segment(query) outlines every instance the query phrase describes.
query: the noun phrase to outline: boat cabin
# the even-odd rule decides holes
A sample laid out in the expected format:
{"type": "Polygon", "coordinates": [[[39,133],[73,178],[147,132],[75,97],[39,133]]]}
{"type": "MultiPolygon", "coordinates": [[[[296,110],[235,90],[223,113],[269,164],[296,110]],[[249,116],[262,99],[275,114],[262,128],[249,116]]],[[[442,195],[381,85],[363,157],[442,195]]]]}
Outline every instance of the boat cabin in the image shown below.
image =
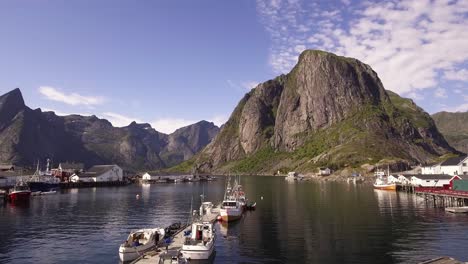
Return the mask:
{"type": "Polygon", "coordinates": [[[199,242],[199,241],[208,242],[212,237],[213,230],[212,229],[212,224],[208,222],[202,222],[204,223],[199,222],[201,223],[196,223],[192,224],[192,230],[190,239],[186,241],[186,244],[191,244],[199,242]]]}

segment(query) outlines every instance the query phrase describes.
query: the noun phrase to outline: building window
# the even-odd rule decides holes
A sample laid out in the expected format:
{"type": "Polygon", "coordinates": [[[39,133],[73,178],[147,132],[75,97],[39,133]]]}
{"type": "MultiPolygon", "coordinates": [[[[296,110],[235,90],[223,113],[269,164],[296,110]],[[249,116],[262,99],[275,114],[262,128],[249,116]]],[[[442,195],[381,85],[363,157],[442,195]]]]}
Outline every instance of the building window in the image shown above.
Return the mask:
{"type": "Polygon", "coordinates": [[[465,163],[461,164],[465,167],[467,166],[467,163],[465,163]]]}

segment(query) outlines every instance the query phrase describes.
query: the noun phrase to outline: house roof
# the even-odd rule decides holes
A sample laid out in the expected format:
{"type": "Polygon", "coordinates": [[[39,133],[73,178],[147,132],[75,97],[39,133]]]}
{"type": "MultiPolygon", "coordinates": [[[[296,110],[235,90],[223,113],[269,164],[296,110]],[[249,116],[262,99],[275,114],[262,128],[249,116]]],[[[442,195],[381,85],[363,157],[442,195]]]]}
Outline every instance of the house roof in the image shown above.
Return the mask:
{"type": "Polygon", "coordinates": [[[84,169],[84,164],[82,163],[69,163],[65,162],[67,163],[60,163],[60,166],[62,170],[79,170],[84,169]]]}
{"type": "Polygon", "coordinates": [[[442,163],[441,162],[441,166],[455,166],[459,164],[468,157],[467,155],[465,155],[463,156],[455,157],[447,159],[447,160],[442,163]]]}
{"type": "Polygon", "coordinates": [[[116,165],[95,165],[87,170],[86,172],[79,174],[80,179],[82,176],[83,178],[90,177],[95,177],[103,174],[115,167],[119,167],[116,165]]]}
{"type": "Polygon", "coordinates": [[[414,175],[403,174],[399,174],[398,177],[402,176],[403,177],[407,179],[409,179],[414,175]]]}
{"type": "Polygon", "coordinates": [[[415,177],[424,180],[448,180],[452,179],[453,176],[445,174],[406,174],[406,176],[411,177],[415,177]]]}

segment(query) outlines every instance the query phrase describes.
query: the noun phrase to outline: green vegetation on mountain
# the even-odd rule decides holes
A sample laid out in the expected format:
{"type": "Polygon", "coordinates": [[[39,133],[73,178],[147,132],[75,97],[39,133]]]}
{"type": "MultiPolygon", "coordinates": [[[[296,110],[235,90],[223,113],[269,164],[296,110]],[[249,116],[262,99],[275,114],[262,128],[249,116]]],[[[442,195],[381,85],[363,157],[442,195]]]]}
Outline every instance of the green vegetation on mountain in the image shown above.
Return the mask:
{"type": "Polygon", "coordinates": [[[464,153],[468,153],[468,112],[457,112],[453,113],[449,112],[438,112],[440,113],[433,114],[432,117],[441,133],[442,133],[452,147],[464,153]]]}
{"type": "Polygon", "coordinates": [[[290,73],[258,85],[243,98],[216,138],[202,152],[189,162],[185,163],[185,169],[192,165],[202,171],[217,173],[237,172],[242,173],[274,173],[279,170],[299,170],[303,172],[314,172],[319,167],[326,166],[334,169],[357,168],[365,164],[375,164],[380,162],[403,161],[415,164],[427,162],[440,156],[454,152],[437,130],[431,117],[409,99],[403,98],[394,93],[385,90],[376,73],[367,65],[355,59],[342,57],[322,51],[305,51],[299,58],[299,62],[290,73]]]}

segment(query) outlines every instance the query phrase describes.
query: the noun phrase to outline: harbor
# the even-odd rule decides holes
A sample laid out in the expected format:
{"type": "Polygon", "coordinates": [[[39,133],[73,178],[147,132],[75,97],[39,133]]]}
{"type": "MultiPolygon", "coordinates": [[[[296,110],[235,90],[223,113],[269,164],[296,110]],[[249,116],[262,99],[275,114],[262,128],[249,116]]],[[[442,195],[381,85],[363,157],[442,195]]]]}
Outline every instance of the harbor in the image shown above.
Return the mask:
{"type": "MultiPolygon", "coordinates": [[[[400,262],[417,263],[444,256],[449,256],[462,261],[468,259],[465,245],[458,242],[465,240],[468,221],[465,214],[452,214],[426,203],[421,197],[410,193],[373,190],[370,185],[312,181],[285,181],[284,177],[250,176],[241,179],[246,197],[257,202],[256,211],[248,211],[238,220],[229,223],[216,221],[213,226],[216,234],[214,263],[262,263],[266,261],[273,263],[341,263],[344,257],[351,262],[380,263],[400,262]],[[340,229],[332,228],[339,225],[340,229]]],[[[0,207],[0,230],[8,239],[9,243],[0,243],[2,261],[10,263],[36,263],[40,260],[50,263],[58,263],[65,259],[67,263],[119,263],[118,249],[132,231],[147,228],[166,227],[178,221],[187,225],[191,210],[198,210],[200,203],[200,194],[205,194],[205,201],[221,202],[226,188],[226,177],[218,177],[218,181],[181,184],[153,184],[143,185],[133,184],[121,187],[83,188],[62,190],[59,194],[34,198],[26,205],[16,205],[6,203],[0,207]],[[43,241],[58,240],[64,242],[53,247],[43,241]],[[20,237],[12,234],[22,233],[20,237]],[[54,253],[45,255],[45,251],[54,253]]],[[[138,261],[153,261],[165,251],[165,246],[161,246],[159,254],[148,253],[138,261]]],[[[168,248],[177,250],[181,246],[180,239],[184,232],[180,232],[168,248]]]]}

